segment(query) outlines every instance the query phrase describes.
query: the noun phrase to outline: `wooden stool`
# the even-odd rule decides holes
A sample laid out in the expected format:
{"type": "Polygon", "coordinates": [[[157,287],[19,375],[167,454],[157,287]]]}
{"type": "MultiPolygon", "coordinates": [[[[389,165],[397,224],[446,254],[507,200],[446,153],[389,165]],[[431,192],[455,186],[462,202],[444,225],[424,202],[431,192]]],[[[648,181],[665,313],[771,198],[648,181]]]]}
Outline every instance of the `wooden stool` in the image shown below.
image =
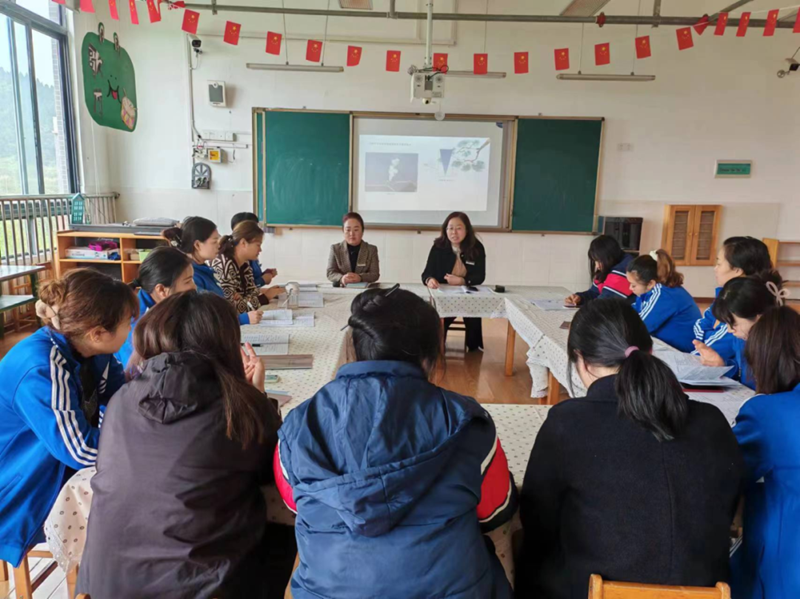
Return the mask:
{"type": "Polygon", "coordinates": [[[0,559],[0,582],[7,582],[9,579],[8,564],[0,559]]]}
{"type": "Polygon", "coordinates": [[[715,587],[696,587],[649,585],[645,584],[604,581],[600,575],[594,574],[590,576],[588,599],[731,599],[731,593],[730,588],[727,584],[719,582],[715,587]]]}
{"type": "MultiPolygon", "coordinates": [[[[14,568],[14,593],[15,599],[33,599],[33,593],[58,567],[50,551],[33,549],[24,557],[19,567],[14,568]],[[28,561],[32,557],[54,560],[32,580],[28,561]]],[[[69,597],[74,597],[77,579],[77,568],[67,574],[67,584],[69,597]]]]}

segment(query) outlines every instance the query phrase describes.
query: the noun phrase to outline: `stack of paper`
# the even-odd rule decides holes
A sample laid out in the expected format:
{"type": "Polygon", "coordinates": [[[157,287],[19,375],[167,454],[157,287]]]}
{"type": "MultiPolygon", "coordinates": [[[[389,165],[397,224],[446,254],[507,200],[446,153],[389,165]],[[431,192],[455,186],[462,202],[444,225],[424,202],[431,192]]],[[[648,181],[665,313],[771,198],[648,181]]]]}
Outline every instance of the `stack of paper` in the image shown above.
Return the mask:
{"type": "Polygon", "coordinates": [[[728,386],[736,384],[730,379],[723,377],[731,370],[731,366],[717,367],[704,366],[698,357],[672,350],[657,350],[653,354],[663,361],[673,372],[678,380],[686,385],[711,386],[728,386]]]}
{"type": "Polygon", "coordinates": [[[263,317],[259,324],[262,327],[300,327],[309,328],[315,326],[315,322],[314,313],[299,315],[294,315],[292,309],[280,309],[276,310],[268,310],[263,312],[263,317]]]}
{"type": "Polygon", "coordinates": [[[465,285],[458,285],[454,286],[450,285],[441,285],[437,290],[440,294],[447,295],[460,295],[480,293],[492,293],[490,288],[486,286],[475,286],[473,287],[465,285]]]}
{"type": "Polygon", "coordinates": [[[575,307],[565,306],[563,299],[533,299],[529,301],[541,310],[546,311],[575,310],[575,307]]]}
{"type": "Polygon", "coordinates": [[[262,356],[269,355],[287,355],[289,352],[289,333],[257,331],[242,331],[241,344],[249,343],[252,345],[256,355],[262,356]]]}
{"type": "Polygon", "coordinates": [[[301,290],[298,296],[298,302],[297,307],[304,308],[324,308],[323,294],[317,291],[309,292],[301,290]]]}

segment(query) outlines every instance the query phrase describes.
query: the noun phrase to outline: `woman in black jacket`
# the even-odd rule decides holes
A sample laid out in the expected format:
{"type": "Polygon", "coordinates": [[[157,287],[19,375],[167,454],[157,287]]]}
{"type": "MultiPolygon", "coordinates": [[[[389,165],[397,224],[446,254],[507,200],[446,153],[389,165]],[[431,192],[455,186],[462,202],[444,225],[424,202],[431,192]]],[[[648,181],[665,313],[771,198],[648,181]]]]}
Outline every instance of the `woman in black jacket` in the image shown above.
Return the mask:
{"type": "MultiPolygon", "coordinates": [[[[478,241],[468,216],[462,212],[453,212],[445,220],[441,228],[441,234],[434,242],[429,254],[426,266],[422,274],[422,282],[431,289],[438,289],[441,284],[474,286],[483,283],[485,276],[486,254],[483,245],[478,241]]],[[[464,318],[466,333],[466,343],[468,351],[475,351],[483,348],[482,329],[482,322],[480,318],[464,318]]],[[[444,318],[445,335],[456,318],[444,318]]]]}
{"type": "Polygon", "coordinates": [[[285,572],[273,574],[276,537],[266,532],[266,508],[260,486],[272,480],[271,456],[277,443],[278,410],[264,394],[264,366],[249,347],[245,356],[240,347],[240,331],[234,306],[215,294],[191,291],[169,297],[149,310],[134,329],[135,354],[141,357],[140,374],[113,396],[103,421],[86,548],[79,573],[79,590],[99,599],[179,599],[245,597],[251,598],[283,597],[294,557],[290,529],[285,572]]]}
{"type": "Polygon", "coordinates": [[[729,532],[742,486],[743,461],[730,425],[716,406],[689,400],[670,369],[651,353],[653,340],[635,310],[620,299],[589,303],[576,314],[569,331],[568,354],[588,390],[586,398],[568,400],[552,408],[536,439],[521,493],[521,515],[524,532],[523,554],[517,562],[517,598],[585,599],[591,573],[609,580],[670,585],[709,586],[729,579],[729,532]]]}

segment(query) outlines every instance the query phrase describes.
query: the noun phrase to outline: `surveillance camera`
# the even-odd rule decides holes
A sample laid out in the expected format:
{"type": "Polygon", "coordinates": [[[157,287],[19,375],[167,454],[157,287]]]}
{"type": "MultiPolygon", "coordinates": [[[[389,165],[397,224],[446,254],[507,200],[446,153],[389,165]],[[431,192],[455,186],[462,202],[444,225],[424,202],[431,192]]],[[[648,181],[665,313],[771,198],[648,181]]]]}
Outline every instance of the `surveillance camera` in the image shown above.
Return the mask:
{"type": "Polygon", "coordinates": [[[199,50],[202,46],[202,40],[194,36],[190,36],[192,37],[191,41],[191,45],[193,49],[199,50]]]}

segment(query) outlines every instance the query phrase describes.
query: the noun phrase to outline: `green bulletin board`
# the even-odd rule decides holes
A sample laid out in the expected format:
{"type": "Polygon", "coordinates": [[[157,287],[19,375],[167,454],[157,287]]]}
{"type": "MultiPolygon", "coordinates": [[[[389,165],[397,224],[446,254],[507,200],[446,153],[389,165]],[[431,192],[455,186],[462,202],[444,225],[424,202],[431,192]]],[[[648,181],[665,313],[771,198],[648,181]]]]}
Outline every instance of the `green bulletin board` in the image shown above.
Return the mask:
{"type": "Polygon", "coordinates": [[[106,38],[104,24],[100,23],[98,27],[98,33],[87,33],[82,43],[81,58],[83,75],[84,97],[87,109],[94,120],[99,125],[127,132],[134,132],[138,121],[138,107],[136,93],[135,73],[132,61],[126,50],[120,46],[118,34],[113,32],[112,41],[106,38]]]}

